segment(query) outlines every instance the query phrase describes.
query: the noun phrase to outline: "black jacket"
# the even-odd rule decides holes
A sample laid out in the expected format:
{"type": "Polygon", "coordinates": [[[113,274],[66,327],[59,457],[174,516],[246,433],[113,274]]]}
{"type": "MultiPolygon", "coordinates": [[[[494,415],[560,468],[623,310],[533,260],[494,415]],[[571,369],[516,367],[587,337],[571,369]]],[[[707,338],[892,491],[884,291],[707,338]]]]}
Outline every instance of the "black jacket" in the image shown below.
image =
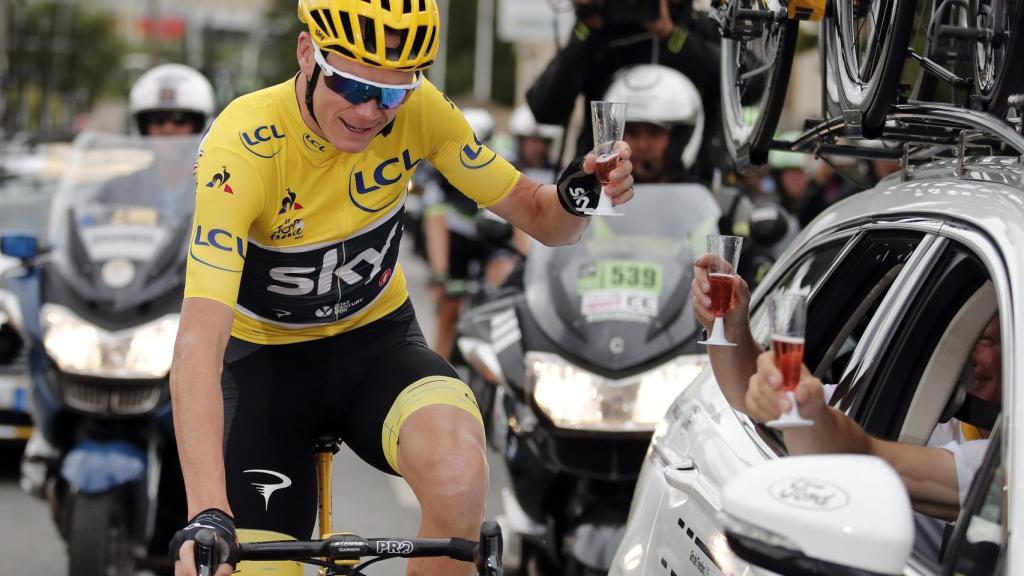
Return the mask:
{"type": "Polygon", "coordinates": [[[654,37],[633,35],[636,41],[625,43],[628,33],[605,29],[591,30],[581,22],[577,22],[569,40],[527,91],[526,99],[538,123],[565,125],[572,112],[577,96],[582,93],[588,105],[573,158],[592,150],[592,132],[588,102],[602,99],[610,85],[615,72],[621,68],[635,64],[656,63],[676,69],[689,78],[703,96],[705,114],[704,143],[701,150],[706,150],[713,134],[720,133],[719,106],[719,44],[700,22],[686,29],[678,26],[667,40],[654,41],[654,37]]]}

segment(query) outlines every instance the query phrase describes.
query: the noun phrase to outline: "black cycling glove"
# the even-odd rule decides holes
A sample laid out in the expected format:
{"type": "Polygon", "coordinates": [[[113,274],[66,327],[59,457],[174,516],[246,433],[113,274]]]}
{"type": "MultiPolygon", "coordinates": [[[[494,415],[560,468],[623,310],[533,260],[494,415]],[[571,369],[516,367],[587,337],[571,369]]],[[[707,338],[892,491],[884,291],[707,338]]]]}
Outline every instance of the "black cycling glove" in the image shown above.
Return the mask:
{"type": "Polygon", "coordinates": [[[585,216],[583,209],[596,209],[600,198],[601,189],[597,184],[597,180],[595,174],[586,174],[583,169],[583,158],[577,158],[565,168],[556,183],[557,192],[562,207],[571,214],[577,216],[585,216]]]}
{"type": "Polygon", "coordinates": [[[176,533],[172,539],[169,548],[170,556],[172,561],[178,561],[181,546],[188,540],[194,540],[197,533],[203,529],[211,529],[216,533],[217,550],[219,562],[229,564],[233,570],[238,561],[238,543],[233,518],[221,510],[214,508],[210,508],[196,515],[193,519],[189,521],[186,527],[176,533]]]}

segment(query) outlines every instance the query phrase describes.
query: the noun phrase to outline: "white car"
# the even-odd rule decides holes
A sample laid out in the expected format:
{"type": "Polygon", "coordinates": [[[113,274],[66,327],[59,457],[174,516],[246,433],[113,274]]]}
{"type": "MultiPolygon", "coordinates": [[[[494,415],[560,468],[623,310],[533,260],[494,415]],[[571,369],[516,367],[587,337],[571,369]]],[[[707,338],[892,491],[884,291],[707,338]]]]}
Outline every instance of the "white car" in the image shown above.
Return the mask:
{"type": "Polygon", "coordinates": [[[756,339],[767,345],[766,295],[782,289],[809,295],[805,362],[822,381],[839,384],[830,402],[879,438],[924,444],[939,421],[961,412],[973,344],[997,310],[1001,318],[1003,404],[984,463],[975,478],[958,521],[947,532],[944,557],[937,561],[917,545],[910,551],[911,524],[902,483],[885,480],[866,457],[840,456],[836,469],[817,467],[820,476],[848,501],[842,507],[794,515],[772,504],[771,483],[750,478],[804,478],[809,468],[798,458],[788,458],[779,432],[756,423],[729,407],[709,369],[675,400],[656,431],[636,488],[626,533],[609,573],[614,576],[789,574],[1024,574],[1024,545],[1013,543],[1024,535],[1024,501],[1024,441],[1014,415],[1024,414],[1024,354],[1015,348],[1024,338],[1024,189],[1019,159],[986,157],[958,166],[955,160],[936,161],[890,177],[876,187],[833,206],[808,226],[788,249],[753,295],[751,324],[756,339]],[[904,552],[885,545],[903,542],[904,552]],[[758,568],[739,557],[755,558],[758,568]]]}

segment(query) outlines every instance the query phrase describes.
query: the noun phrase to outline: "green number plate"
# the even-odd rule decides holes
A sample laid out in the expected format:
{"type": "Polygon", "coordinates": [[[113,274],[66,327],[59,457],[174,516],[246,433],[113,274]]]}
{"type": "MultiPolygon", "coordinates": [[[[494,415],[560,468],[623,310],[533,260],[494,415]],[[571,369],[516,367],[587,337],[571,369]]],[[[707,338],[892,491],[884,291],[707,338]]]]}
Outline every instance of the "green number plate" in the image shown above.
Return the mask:
{"type": "Polygon", "coordinates": [[[598,290],[615,289],[626,289],[648,291],[657,293],[661,291],[663,269],[661,265],[643,261],[623,260],[604,260],[582,266],[578,286],[578,293],[582,294],[598,290]]]}

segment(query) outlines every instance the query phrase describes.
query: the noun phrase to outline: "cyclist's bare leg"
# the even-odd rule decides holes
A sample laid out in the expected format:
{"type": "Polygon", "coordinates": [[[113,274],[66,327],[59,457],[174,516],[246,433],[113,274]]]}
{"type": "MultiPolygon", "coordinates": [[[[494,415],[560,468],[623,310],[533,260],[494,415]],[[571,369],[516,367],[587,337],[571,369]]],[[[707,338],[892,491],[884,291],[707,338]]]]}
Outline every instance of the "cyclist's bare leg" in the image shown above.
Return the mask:
{"type": "Polygon", "coordinates": [[[462,302],[460,298],[456,298],[442,297],[438,304],[438,311],[436,320],[437,332],[433,347],[436,352],[446,360],[450,359],[454,344],[455,335],[455,331],[460,312],[462,302]]]}
{"type": "MultiPolygon", "coordinates": [[[[398,464],[403,476],[419,500],[422,516],[418,536],[429,538],[459,537],[476,540],[479,536],[488,486],[488,467],[485,454],[485,435],[480,422],[464,410],[446,405],[432,405],[420,409],[409,415],[400,428],[398,450],[398,464]]],[[[458,576],[476,574],[472,564],[446,559],[428,559],[409,560],[408,574],[419,576],[458,576]]]]}

